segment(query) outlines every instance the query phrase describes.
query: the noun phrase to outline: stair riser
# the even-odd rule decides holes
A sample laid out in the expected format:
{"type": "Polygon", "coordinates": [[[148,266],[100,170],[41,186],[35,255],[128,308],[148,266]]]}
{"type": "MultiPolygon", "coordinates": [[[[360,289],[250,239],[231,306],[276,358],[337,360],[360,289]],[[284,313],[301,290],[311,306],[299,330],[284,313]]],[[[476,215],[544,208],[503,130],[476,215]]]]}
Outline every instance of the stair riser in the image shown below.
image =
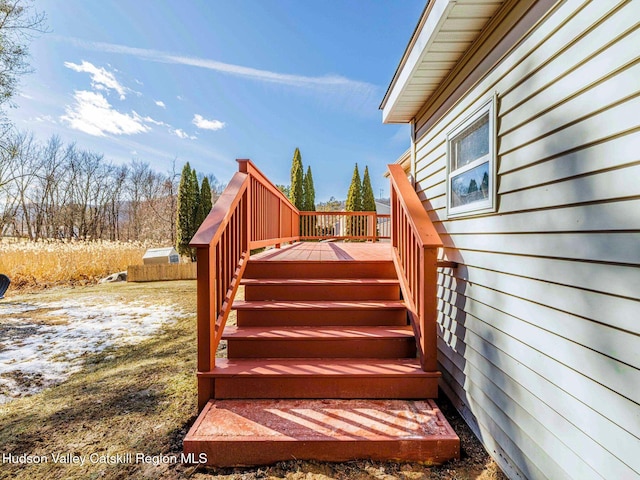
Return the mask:
{"type": "Polygon", "coordinates": [[[338,262],[334,261],[320,262],[315,261],[307,262],[249,261],[244,274],[244,278],[281,278],[285,279],[304,278],[377,278],[398,279],[393,262],[379,261],[370,261],[354,262],[344,261],[338,262]]]}
{"type": "Polygon", "coordinates": [[[353,326],[394,326],[407,325],[407,319],[406,310],[398,309],[378,310],[262,310],[237,310],[237,326],[353,326]]]}
{"type": "Polygon", "coordinates": [[[288,300],[292,301],[305,300],[332,300],[336,301],[349,300],[400,300],[400,289],[398,285],[303,285],[288,286],[268,285],[246,285],[245,290],[245,300],[249,301],[270,300],[288,300]]]}
{"type": "Polygon", "coordinates": [[[215,379],[215,399],[247,399],[251,398],[274,399],[296,398],[301,399],[325,399],[329,398],[344,399],[360,398],[369,399],[414,399],[437,398],[438,388],[438,377],[420,377],[414,378],[408,377],[376,378],[354,377],[341,378],[331,377],[316,377],[276,378],[272,377],[260,378],[253,377],[249,378],[237,376],[228,378],[223,377],[215,379]]]}
{"type": "Polygon", "coordinates": [[[207,454],[207,464],[211,466],[224,467],[236,467],[258,465],[266,465],[294,459],[339,462],[343,462],[358,459],[368,459],[382,461],[409,462],[424,462],[428,460],[429,464],[437,465],[454,458],[459,458],[459,440],[452,438],[438,439],[386,441],[334,441],[330,440],[309,442],[285,441],[269,441],[267,447],[262,439],[228,442],[222,441],[184,440],[184,453],[195,453],[196,459],[201,452],[207,454]]]}
{"type": "Polygon", "coordinates": [[[298,339],[286,340],[247,340],[229,339],[228,344],[227,354],[229,358],[408,358],[415,357],[416,353],[415,339],[409,338],[407,339],[344,340],[302,340],[298,339]]]}

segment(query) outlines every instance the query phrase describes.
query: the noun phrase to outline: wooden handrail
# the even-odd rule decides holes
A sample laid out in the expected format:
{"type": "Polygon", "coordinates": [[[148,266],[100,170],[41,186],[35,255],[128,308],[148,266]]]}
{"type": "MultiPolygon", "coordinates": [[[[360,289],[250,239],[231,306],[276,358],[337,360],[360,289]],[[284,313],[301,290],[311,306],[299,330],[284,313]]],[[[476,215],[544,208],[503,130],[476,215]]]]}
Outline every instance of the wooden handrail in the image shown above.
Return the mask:
{"type": "Polygon", "coordinates": [[[391,189],[399,193],[398,198],[404,210],[407,214],[407,219],[416,235],[418,240],[422,246],[433,246],[442,247],[442,242],[439,236],[427,214],[420,200],[408,179],[401,165],[391,163],[388,167],[390,175],[391,189]]]}
{"type": "Polygon", "coordinates": [[[243,173],[236,172],[210,212],[190,242],[190,247],[207,247],[211,244],[217,242],[242,196],[248,185],[249,176],[243,173]]]}
{"type": "MultiPolygon", "coordinates": [[[[236,293],[249,258],[251,249],[299,240],[299,210],[248,160],[238,160],[240,171],[235,174],[190,242],[190,246],[197,248],[198,372],[209,372],[215,368],[215,355],[236,293]]],[[[209,378],[198,377],[198,402],[201,409],[212,396],[212,383],[209,378]]]]}
{"type": "Polygon", "coordinates": [[[401,166],[396,164],[388,166],[391,186],[391,240],[393,248],[393,257],[401,288],[415,335],[422,368],[426,371],[437,371],[437,288],[438,248],[443,245],[439,236],[401,166]]]}

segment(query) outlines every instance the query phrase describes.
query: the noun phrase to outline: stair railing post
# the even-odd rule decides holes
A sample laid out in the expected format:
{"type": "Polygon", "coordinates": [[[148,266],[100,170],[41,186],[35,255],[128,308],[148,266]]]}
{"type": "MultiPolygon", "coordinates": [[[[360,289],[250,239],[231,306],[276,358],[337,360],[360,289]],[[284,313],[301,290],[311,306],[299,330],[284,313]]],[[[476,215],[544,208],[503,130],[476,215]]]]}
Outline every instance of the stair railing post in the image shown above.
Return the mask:
{"type": "Polygon", "coordinates": [[[254,181],[249,170],[249,160],[243,159],[237,159],[239,172],[245,173],[249,175],[249,183],[245,193],[246,197],[246,217],[245,215],[247,249],[250,248],[252,237],[254,219],[252,215],[253,209],[252,200],[253,202],[252,193],[254,181]]]}
{"type": "MultiPolygon", "coordinates": [[[[215,257],[215,251],[207,247],[198,247],[197,252],[197,343],[198,348],[197,367],[198,371],[209,371],[215,367],[215,352],[212,347],[214,343],[216,314],[215,310],[216,298],[215,257]]],[[[198,405],[201,410],[212,395],[212,381],[208,378],[198,378],[198,405]]]]}
{"type": "Polygon", "coordinates": [[[419,312],[421,337],[420,342],[421,351],[423,354],[421,358],[421,365],[424,371],[437,371],[437,365],[437,257],[437,248],[432,248],[424,246],[420,251],[419,268],[419,312]]]}
{"type": "Polygon", "coordinates": [[[367,236],[370,237],[372,242],[376,242],[375,233],[375,212],[370,212],[372,213],[368,213],[367,220],[367,236]]]}

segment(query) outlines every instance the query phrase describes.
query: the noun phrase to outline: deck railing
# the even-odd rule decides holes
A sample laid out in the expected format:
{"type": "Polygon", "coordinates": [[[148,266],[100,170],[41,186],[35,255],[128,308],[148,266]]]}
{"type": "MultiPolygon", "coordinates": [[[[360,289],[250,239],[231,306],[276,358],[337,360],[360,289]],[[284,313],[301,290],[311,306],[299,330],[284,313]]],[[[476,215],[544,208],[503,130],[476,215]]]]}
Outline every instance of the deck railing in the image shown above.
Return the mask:
{"type": "MultiPolygon", "coordinates": [[[[198,372],[206,372],[215,368],[215,354],[241,278],[247,263],[251,249],[298,240],[299,212],[279,190],[248,160],[238,160],[240,171],[235,174],[190,243],[197,251],[198,372]]],[[[211,381],[199,380],[199,403],[201,407],[211,396],[211,381]]]]}
{"type": "Polygon", "coordinates": [[[373,241],[390,238],[390,215],[373,212],[328,212],[300,211],[300,240],[340,239],[345,240],[367,240],[373,241]]]}
{"type": "Polygon", "coordinates": [[[438,248],[443,246],[440,238],[401,166],[394,164],[388,166],[390,174],[391,190],[391,241],[393,248],[393,258],[399,277],[403,295],[415,333],[422,369],[426,371],[437,371],[437,286],[438,248]]]}
{"type": "Polygon", "coordinates": [[[250,207],[249,248],[254,249],[299,240],[299,222],[300,212],[276,186],[249,160],[238,160],[240,172],[248,174],[250,179],[249,195],[250,199],[250,207]]]}
{"type": "MultiPolygon", "coordinates": [[[[233,177],[190,243],[197,251],[198,368],[198,372],[208,372],[216,368],[215,356],[233,301],[252,249],[302,240],[334,239],[375,240],[392,237],[391,215],[379,215],[374,212],[300,212],[274,184],[266,178],[250,160],[238,160],[239,170],[233,177]]],[[[212,381],[204,377],[198,379],[199,406],[203,407],[212,396],[212,381]]]]}

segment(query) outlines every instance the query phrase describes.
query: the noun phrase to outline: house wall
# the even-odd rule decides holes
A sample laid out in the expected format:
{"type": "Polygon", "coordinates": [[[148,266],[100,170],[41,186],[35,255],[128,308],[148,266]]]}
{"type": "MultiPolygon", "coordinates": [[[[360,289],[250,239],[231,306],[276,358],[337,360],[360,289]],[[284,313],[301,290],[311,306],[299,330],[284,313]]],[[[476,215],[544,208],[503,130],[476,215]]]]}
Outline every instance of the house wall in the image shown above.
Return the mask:
{"type": "MultiPolygon", "coordinates": [[[[445,257],[460,263],[459,268],[439,270],[439,357],[444,389],[510,478],[551,479],[635,479],[640,477],[640,54],[640,1],[566,1],[556,3],[489,70],[462,71],[446,83],[457,86],[475,75],[478,80],[463,92],[452,92],[425,106],[415,121],[416,189],[445,243],[445,257]],[[498,211],[493,215],[446,220],[446,135],[495,92],[498,99],[498,211]]],[[[531,11],[509,1],[511,25],[517,24],[512,17],[531,15],[531,11]]],[[[494,51],[497,43],[486,42],[477,55],[494,51]]]]}

